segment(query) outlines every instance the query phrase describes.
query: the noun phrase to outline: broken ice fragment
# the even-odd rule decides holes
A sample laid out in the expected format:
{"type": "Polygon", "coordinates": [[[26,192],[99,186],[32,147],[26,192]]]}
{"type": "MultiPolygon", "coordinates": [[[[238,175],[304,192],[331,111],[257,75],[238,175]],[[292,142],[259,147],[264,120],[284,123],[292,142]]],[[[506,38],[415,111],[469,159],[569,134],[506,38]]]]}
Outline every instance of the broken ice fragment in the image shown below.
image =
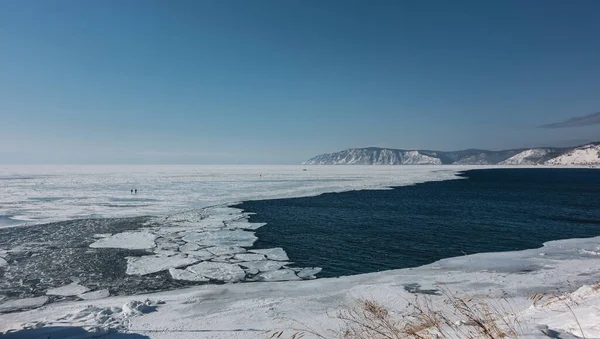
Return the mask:
{"type": "Polygon", "coordinates": [[[260,260],[262,261],[242,262],[238,264],[241,266],[250,269],[256,269],[262,272],[278,270],[279,269],[284,265],[288,263],[282,262],[266,260],[260,260]]]}
{"type": "Polygon", "coordinates": [[[242,254],[237,254],[233,257],[238,260],[247,262],[254,261],[260,261],[265,259],[265,257],[263,254],[253,253],[240,253],[242,254]]]}
{"type": "Polygon", "coordinates": [[[322,268],[316,267],[309,268],[311,267],[307,268],[304,268],[297,273],[297,276],[303,279],[314,279],[316,274],[319,274],[317,273],[321,272],[322,268]]]}
{"type": "Polygon", "coordinates": [[[202,246],[243,246],[250,247],[257,239],[253,232],[251,232],[240,230],[221,230],[213,232],[201,232],[188,234],[181,239],[189,243],[195,243],[202,246]]]}
{"type": "Polygon", "coordinates": [[[186,243],[186,244],[179,247],[179,251],[184,252],[184,253],[198,251],[200,248],[200,246],[195,243],[186,243]]]}
{"type": "Polygon", "coordinates": [[[208,278],[201,276],[194,272],[186,269],[178,269],[172,268],[168,270],[170,274],[173,279],[178,280],[194,281],[199,282],[208,282],[209,280],[208,278]]]}
{"type": "Polygon", "coordinates": [[[282,248],[273,248],[271,249],[261,249],[249,250],[249,252],[263,254],[269,259],[271,260],[282,261],[286,261],[290,259],[282,248]]]}
{"type": "Polygon", "coordinates": [[[233,264],[212,262],[201,262],[201,263],[188,267],[187,270],[201,276],[215,280],[227,282],[235,282],[243,280],[245,278],[245,274],[244,270],[237,265],[233,264]]]}
{"type": "Polygon", "coordinates": [[[231,255],[239,253],[243,253],[247,251],[246,250],[240,247],[236,246],[216,246],[214,247],[210,247],[205,249],[215,255],[219,256],[231,254],[231,255]]]}
{"type": "Polygon", "coordinates": [[[0,312],[8,312],[40,307],[45,304],[48,300],[48,296],[40,296],[42,297],[20,299],[16,300],[11,300],[0,304],[0,312]]]}
{"type": "Polygon", "coordinates": [[[101,289],[103,290],[99,290],[85,293],[78,295],[79,298],[86,300],[92,300],[101,299],[109,297],[110,293],[107,289],[101,289]]]}
{"type": "Polygon", "coordinates": [[[127,257],[127,268],[126,273],[130,275],[145,275],[169,269],[170,268],[177,268],[197,263],[199,259],[192,257],[185,257],[181,255],[171,256],[169,257],[165,256],[147,255],[149,256],[135,257],[127,257]]]}
{"type": "Polygon", "coordinates": [[[87,292],[89,290],[87,287],[80,285],[76,283],[72,283],[61,287],[50,289],[46,292],[47,295],[66,296],[73,296],[87,292]]]}
{"type": "Polygon", "coordinates": [[[150,249],[155,247],[155,243],[156,235],[146,232],[123,232],[104,238],[102,238],[91,244],[90,247],[95,248],[111,248],[134,249],[150,249]]]}
{"type": "Polygon", "coordinates": [[[271,271],[258,274],[254,279],[258,281],[284,281],[297,280],[301,280],[295,273],[292,269],[283,269],[281,270],[271,271]]]}

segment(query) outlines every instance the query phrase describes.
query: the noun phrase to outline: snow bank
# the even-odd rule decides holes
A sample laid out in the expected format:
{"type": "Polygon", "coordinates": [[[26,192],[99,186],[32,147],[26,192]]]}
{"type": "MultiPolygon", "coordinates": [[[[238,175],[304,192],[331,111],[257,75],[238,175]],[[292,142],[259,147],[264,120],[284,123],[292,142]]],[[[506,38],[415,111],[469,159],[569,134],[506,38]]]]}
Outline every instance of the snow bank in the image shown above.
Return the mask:
{"type": "MultiPolygon", "coordinates": [[[[446,307],[444,293],[480,298],[493,304],[497,302],[507,303],[510,309],[521,321],[526,338],[544,338],[543,331],[582,336],[577,320],[587,338],[600,337],[600,293],[594,283],[600,280],[600,257],[580,251],[600,251],[600,237],[587,239],[573,239],[548,242],[542,248],[522,251],[478,254],[446,259],[421,267],[343,277],[312,280],[215,285],[204,285],[186,289],[132,297],[113,297],[91,301],[54,303],[31,311],[0,315],[0,331],[21,328],[41,320],[47,326],[57,323],[94,328],[110,328],[148,336],[153,339],[180,338],[260,338],[267,330],[308,328],[324,333],[341,325],[335,314],[352,305],[355,298],[368,298],[387,306],[400,316],[409,302],[419,298],[429,298],[433,307],[446,307]],[[146,298],[166,301],[149,313],[123,312],[125,303],[146,298]],[[535,303],[531,297],[540,294],[544,295],[542,302],[535,303]]],[[[233,264],[202,263],[198,268],[177,270],[175,274],[187,274],[179,271],[221,278],[226,274],[233,278],[242,274],[233,264]]],[[[261,276],[270,280],[282,280],[291,270],[261,276]]],[[[306,274],[315,272],[307,268],[306,274]]]]}

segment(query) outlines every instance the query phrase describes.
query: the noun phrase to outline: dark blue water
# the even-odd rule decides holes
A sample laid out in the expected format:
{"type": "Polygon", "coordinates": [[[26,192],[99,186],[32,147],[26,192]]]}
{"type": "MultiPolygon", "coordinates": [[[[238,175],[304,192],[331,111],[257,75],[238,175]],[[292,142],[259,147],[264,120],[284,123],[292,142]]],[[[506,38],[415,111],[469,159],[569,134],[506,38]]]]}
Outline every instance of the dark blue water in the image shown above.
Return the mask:
{"type": "Polygon", "coordinates": [[[249,221],[268,223],[257,231],[258,240],[254,246],[259,248],[283,247],[291,259],[300,266],[318,266],[323,268],[322,276],[340,276],[424,265],[443,258],[481,252],[521,250],[540,247],[544,242],[558,239],[600,236],[600,171],[591,169],[545,169],[500,169],[468,171],[460,175],[467,179],[426,183],[384,191],[361,191],[325,194],[315,197],[244,202],[236,207],[255,213],[249,221]]]}

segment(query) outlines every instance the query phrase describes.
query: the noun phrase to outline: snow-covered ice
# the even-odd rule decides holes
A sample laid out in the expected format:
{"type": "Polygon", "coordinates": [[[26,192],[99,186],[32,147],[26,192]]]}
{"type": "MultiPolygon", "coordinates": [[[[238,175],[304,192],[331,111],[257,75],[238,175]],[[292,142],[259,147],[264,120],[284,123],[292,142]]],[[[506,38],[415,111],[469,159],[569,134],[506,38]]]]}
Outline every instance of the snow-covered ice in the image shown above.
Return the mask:
{"type": "Polygon", "coordinates": [[[271,249],[266,249],[252,250],[249,252],[261,254],[265,255],[268,259],[273,260],[281,261],[285,261],[289,260],[288,256],[282,248],[275,248],[271,249]]]}
{"type": "Polygon", "coordinates": [[[217,246],[213,247],[209,247],[205,249],[217,256],[229,255],[233,255],[238,253],[242,253],[246,252],[246,250],[238,246],[217,246]]]}
{"type": "Polygon", "coordinates": [[[214,257],[214,254],[206,250],[200,249],[202,250],[184,252],[189,256],[187,257],[193,257],[202,260],[206,260],[210,259],[214,257]]]}
{"type": "Polygon", "coordinates": [[[94,217],[121,217],[147,215],[163,215],[181,211],[247,200],[308,196],[329,192],[337,192],[362,189],[373,189],[414,184],[427,181],[455,179],[455,172],[468,168],[459,166],[309,166],[82,166],[51,166],[1,165],[2,191],[0,198],[0,216],[10,216],[10,220],[19,220],[25,223],[40,223],[94,217]],[[130,193],[132,188],[138,188],[137,196],[130,193]]]}
{"type": "Polygon", "coordinates": [[[155,243],[156,235],[148,232],[124,232],[101,238],[89,246],[95,248],[111,248],[134,249],[149,249],[155,247],[155,243]]]}
{"type": "Polygon", "coordinates": [[[110,292],[106,289],[102,289],[102,290],[93,291],[81,294],[78,295],[79,298],[86,300],[93,300],[106,298],[110,296],[110,292]]]}
{"type": "Polygon", "coordinates": [[[81,285],[75,282],[72,283],[64,286],[62,286],[57,288],[49,289],[46,293],[47,295],[64,296],[73,296],[85,293],[86,292],[90,290],[86,287],[81,285]]]}
{"type": "Polygon", "coordinates": [[[19,299],[17,300],[11,300],[0,303],[0,312],[7,312],[12,311],[32,308],[39,307],[43,305],[48,301],[48,297],[44,296],[39,296],[41,297],[19,299]]]}
{"type": "Polygon", "coordinates": [[[195,233],[184,236],[182,239],[189,243],[194,243],[203,246],[239,246],[250,247],[258,238],[251,232],[240,230],[219,230],[221,231],[211,232],[195,233]]]}
{"type": "Polygon", "coordinates": [[[287,262],[276,261],[266,260],[259,260],[261,261],[240,262],[239,265],[245,268],[251,269],[252,270],[254,269],[261,272],[265,272],[269,271],[278,270],[284,266],[287,262]]]}
{"type": "Polygon", "coordinates": [[[185,253],[195,252],[199,250],[200,248],[201,247],[197,244],[193,243],[186,243],[186,244],[179,247],[179,251],[185,253]]]}
{"type": "MultiPolygon", "coordinates": [[[[599,256],[582,254],[581,250],[600,251],[600,237],[595,238],[562,240],[546,243],[542,248],[515,252],[476,254],[436,262],[426,266],[336,278],[326,278],[314,280],[195,286],[190,288],[141,296],[120,296],[97,300],[90,306],[90,301],[56,303],[30,311],[0,315],[0,331],[21,328],[31,323],[42,320],[49,324],[56,322],[93,329],[107,327],[148,336],[153,339],[180,338],[256,338],[270,330],[312,329],[322,333],[328,330],[340,328],[341,324],[335,315],[340,311],[352,306],[356,298],[367,298],[385,305],[401,316],[407,304],[417,298],[428,298],[434,308],[445,308],[445,296],[441,293],[422,295],[419,291],[447,291],[455,295],[481,298],[492,303],[505,303],[521,322],[524,338],[547,338],[542,331],[554,331],[589,338],[600,338],[600,314],[597,310],[600,303],[600,288],[591,286],[600,280],[600,260],[599,256]],[[133,312],[134,316],[125,316],[122,305],[146,299],[163,300],[165,304],[153,304],[151,313],[133,312]],[[491,268],[499,261],[507,262],[498,270],[471,269],[469,265],[476,264],[484,268],[489,260],[491,268]],[[521,271],[522,260],[532,261],[538,269],[531,271],[521,271]],[[546,292],[545,302],[534,304],[530,296],[546,292]],[[515,269],[509,269],[514,260],[515,269]],[[96,317],[106,313],[108,317],[96,317]],[[406,288],[416,285],[420,288],[406,288]]],[[[234,265],[228,266],[217,274],[227,274],[234,265]]],[[[218,270],[200,269],[199,275],[218,270]]]]}
{"type": "Polygon", "coordinates": [[[265,260],[265,256],[263,254],[253,253],[243,253],[234,255],[235,260],[246,261],[258,261],[265,260]]]}
{"type": "Polygon", "coordinates": [[[258,281],[282,281],[301,280],[292,269],[284,269],[282,270],[278,270],[259,273],[254,279],[258,281]]]}
{"type": "Polygon", "coordinates": [[[210,279],[200,275],[197,273],[191,270],[185,269],[181,269],[171,268],[170,267],[169,272],[172,278],[176,280],[182,280],[200,282],[206,282],[210,281],[210,279]]]}
{"type": "Polygon", "coordinates": [[[167,270],[170,268],[177,268],[193,264],[199,262],[199,259],[192,257],[185,257],[181,255],[170,256],[152,255],[137,257],[127,257],[127,268],[126,273],[130,275],[145,275],[162,271],[167,270]]]}
{"type": "Polygon", "coordinates": [[[188,267],[186,270],[194,273],[199,276],[219,281],[230,282],[235,282],[243,280],[245,277],[245,271],[235,264],[222,263],[214,262],[201,262],[201,263],[188,267]]]}
{"type": "Polygon", "coordinates": [[[317,267],[314,267],[310,268],[304,268],[300,270],[297,274],[297,276],[304,279],[308,279],[313,278],[320,272],[321,272],[322,268],[317,267]]]}

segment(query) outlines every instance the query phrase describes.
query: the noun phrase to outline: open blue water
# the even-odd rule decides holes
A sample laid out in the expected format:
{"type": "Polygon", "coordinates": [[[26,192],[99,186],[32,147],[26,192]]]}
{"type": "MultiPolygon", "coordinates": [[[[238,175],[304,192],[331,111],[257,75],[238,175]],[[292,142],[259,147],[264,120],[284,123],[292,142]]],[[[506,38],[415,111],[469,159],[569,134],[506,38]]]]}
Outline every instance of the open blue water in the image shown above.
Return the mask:
{"type": "Polygon", "coordinates": [[[481,252],[520,250],[539,247],[546,241],[569,238],[600,236],[600,171],[591,169],[544,169],[500,169],[468,171],[462,174],[467,179],[427,183],[381,191],[359,191],[325,194],[314,197],[243,202],[237,206],[249,212],[258,213],[250,218],[250,222],[267,222],[256,233],[259,239],[254,245],[259,248],[283,247],[292,261],[299,266],[318,266],[323,268],[322,276],[340,276],[424,265],[443,258],[481,252]]]}

